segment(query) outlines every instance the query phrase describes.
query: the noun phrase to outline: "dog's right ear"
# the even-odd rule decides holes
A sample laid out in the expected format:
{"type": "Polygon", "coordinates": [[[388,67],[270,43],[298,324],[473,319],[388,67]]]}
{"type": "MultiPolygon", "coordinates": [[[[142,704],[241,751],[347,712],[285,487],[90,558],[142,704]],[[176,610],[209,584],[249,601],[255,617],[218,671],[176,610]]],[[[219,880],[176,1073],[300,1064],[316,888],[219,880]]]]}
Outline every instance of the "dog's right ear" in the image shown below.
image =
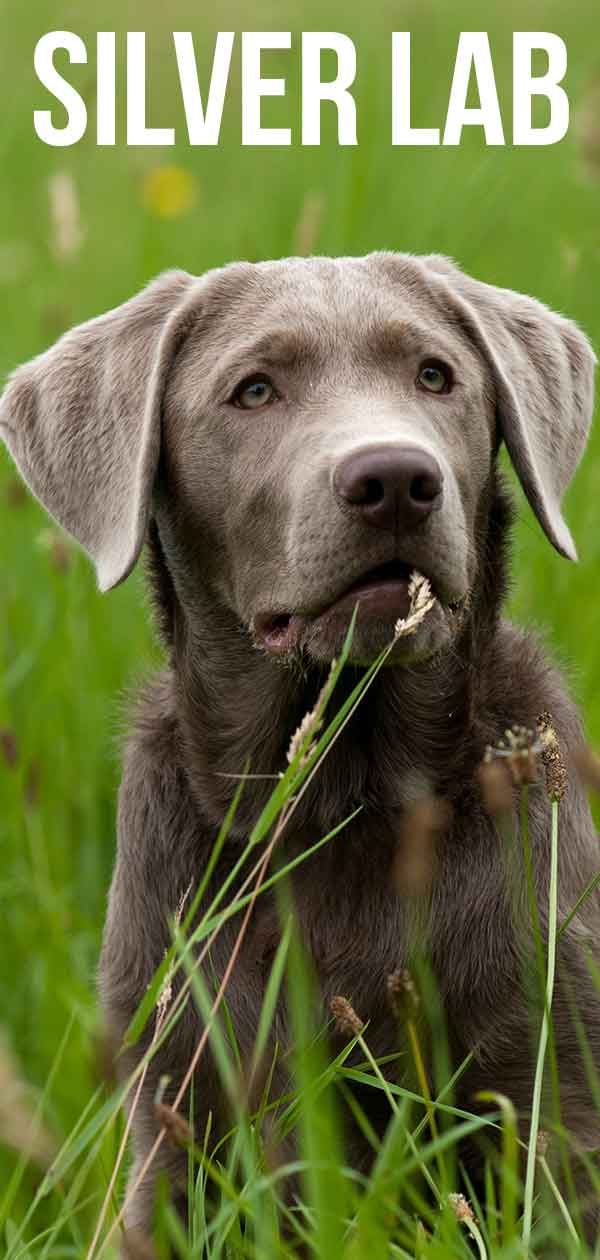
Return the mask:
{"type": "Polygon", "coordinates": [[[454,324],[469,336],[489,368],[496,392],[498,434],[503,438],[513,465],[529,501],[549,540],[559,553],[571,559],[577,559],[575,545],[561,511],[561,501],[583,453],[592,420],[596,356],[585,334],[572,322],[528,296],[482,282],[460,271],[449,259],[432,254],[420,260],[438,279],[437,289],[454,324]]]}
{"type": "Polygon", "coordinates": [[[169,272],[157,278],[145,290],[116,309],[65,334],[53,348],[16,370],[0,400],[0,432],[27,483],[52,516],[83,545],[95,562],[100,590],[108,590],[123,580],[133,568],[144,541],[160,447],[161,410],[169,368],[192,320],[199,281],[183,272],[169,272]]]}

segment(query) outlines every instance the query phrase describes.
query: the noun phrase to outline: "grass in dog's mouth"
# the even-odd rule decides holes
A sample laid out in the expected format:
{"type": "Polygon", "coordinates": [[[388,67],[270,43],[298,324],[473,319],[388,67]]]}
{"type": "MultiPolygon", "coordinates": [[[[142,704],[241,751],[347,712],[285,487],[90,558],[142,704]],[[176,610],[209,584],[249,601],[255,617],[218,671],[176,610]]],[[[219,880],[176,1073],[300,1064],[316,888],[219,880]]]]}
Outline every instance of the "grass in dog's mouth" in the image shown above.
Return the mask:
{"type": "Polygon", "coordinates": [[[302,621],[316,619],[340,607],[340,613],[345,607],[346,603],[355,595],[357,601],[379,591],[385,596],[386,587],[391,593],[399,588],[405,587],[407,601],[410,597],[410,583],[417,577],[421,577],[411,564],[395,559],[368,570],[357,578],[347,587],[336,595],[330,603],[313,614],[299,614],[293,611],[258,614],[253,620],[253,633],[270,650],[281,650],[286,648],[293,633],[293,627],[302,621]]]}

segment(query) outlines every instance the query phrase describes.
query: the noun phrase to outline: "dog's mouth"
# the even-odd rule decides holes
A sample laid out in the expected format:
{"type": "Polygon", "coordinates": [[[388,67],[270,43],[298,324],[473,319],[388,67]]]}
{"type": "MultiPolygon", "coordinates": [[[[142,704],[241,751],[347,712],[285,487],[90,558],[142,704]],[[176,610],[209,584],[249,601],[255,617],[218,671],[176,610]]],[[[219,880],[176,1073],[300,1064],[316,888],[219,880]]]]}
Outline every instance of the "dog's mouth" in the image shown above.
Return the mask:
{"type": "Polygon", "coordinates": [[[349,620],[357,603],[361,619],[369,617],[390,623],[390,634],[398,619],[407,617],[410,607],[409,582],[415,571],[412,566],[397,559],[370,570],[355,581],[328,605],[311,613],[277,612],[258,613],[254,618],[252,625],[254,636],[258,643],[272,653],[288,653],[298,646],[301,634],[307,623],[345,617],[349,620]]]}

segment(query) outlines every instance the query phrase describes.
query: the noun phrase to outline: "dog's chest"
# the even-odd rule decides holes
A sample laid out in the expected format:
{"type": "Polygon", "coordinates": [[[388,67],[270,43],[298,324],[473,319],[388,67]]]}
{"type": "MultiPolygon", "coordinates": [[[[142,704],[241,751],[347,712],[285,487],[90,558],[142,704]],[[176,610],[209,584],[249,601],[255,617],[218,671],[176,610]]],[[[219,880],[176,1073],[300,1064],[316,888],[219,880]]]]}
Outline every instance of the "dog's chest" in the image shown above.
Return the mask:
{"type": "MultiPolygon", "coordinates": [[[[374,812],[348,828],[294,871],[291,883],[298,927],[328,1011],[332,997],[340,995],[350,1000],[360,1018],[385,1031],[394,1005],[389,996],[399,973],[425,958],[433,969],[437,991],[450,1022],[492,1028],[498,1017],[498,997],[508,984],[516,999],[519,983],[503,865],[493,845],[487,819],[470,817],[465,809],[457,823],[429,853],[429,878],[423,878],[425,864],[415,865],[416,846],[405,847],[402,820],[391,814],[374,812]]],[[[264,939],[275,940],[280,929],[275,905],[263,921],[264,939]]],[[[302,843],[314,844],[314,837],[302,838],[302,843]]]]}
{"type": "Polygon", "coordinates": [[[326,1005],[334,996],[343,995],[353,1002],[362,1019],[373,1018],[376,1008],[386,1005],[389,978],[407,964],[410,908],[399,892],[395,877],[396,841],[387,818],[375,816],[360,827],[340,833],[333,843],[296,870],[292,884],[293,898],[301,937],[316,974],[326,1005]]]}

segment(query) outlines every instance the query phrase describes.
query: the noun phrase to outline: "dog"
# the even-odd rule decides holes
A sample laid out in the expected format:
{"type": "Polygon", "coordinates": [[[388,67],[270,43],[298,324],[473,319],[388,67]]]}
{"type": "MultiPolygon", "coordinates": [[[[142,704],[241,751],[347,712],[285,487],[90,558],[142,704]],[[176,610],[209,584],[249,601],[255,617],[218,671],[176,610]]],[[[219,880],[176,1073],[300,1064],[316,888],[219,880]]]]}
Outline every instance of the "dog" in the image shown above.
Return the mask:
{"type": "MultiPolygon", "coordinates": [[[[340,704],[409,612],[411,574],[428,579],[434,604],[411,635],[398,635],[382,670],[303,794],[280,840],[282,855],[297,855],[357,809],[356,817],[291,876],[293,903],[327,1018],[334,995],[347,995],[368,1027],[371,1049],[380,1057],[396,1049],[399,1029],[389,1001],[389,978],[408,965],[413,894],[397,873],[405,822],[418,803],[443,801],[450,812],[435,845],[436,864],[420,912],[455,1062],[473,1055],[456,1095],[468,1108],[482,1087],[509,1095],[522,1118],[530,1108],[534,1066],[524,970],[533,946],[515,922],[501,834],[483,799],[478,770],[487,748],[500,748],[508,727],[535,731],[540,714],[549,710],[569,780],[560,811],[559,918],[564,919],[599,866],[597,836],[575,765],[582,743],[580,720],[563,683],[535,639],[501,618],[513,507],[497,463],[502,442],[534,513],[553,548],[569,559],[577,558],[560,502],[584,449],[593,411],[594,354],[579,327],[531,298],[472,279],[446,258],[381,252],[358,258],[302,258],[228,265],[199,277],[167,272],[118,308],[65,334],[53,348],[14,372],[0,402],[0,431],[32,492],[93,558],[101,592],[125,580],[147,542],[149,580],[168,663],[141,699],[126,751],[119,806],[118,850],[103,943],[100,984],[108,1025],[120,1041],[171,941],[170,923],[188,888],[197,886],[244,768],[251,767],[230,832],[206,888],[207,900],[221,886],[285,763],[291,736],[315,702],[358,608],[349,654],[337,691],[340,704]]],[[[600,1059],[600,1012],[584,953],[599,940],[600,900],[595,891],[585,900],[560,940],[554,1022],[563,1122],[583,1153],[600,1146],[600,1131],[568,1002],[574,991],[592,1052],[600,1059]]],[[[151,1062],[132,1119],[134,1160],[126,1223],[149,1230],[157,1171],[165,1170],[184,1205],[185,1153],[164,1142],[147,1169],[147,1157],[160,1126],[153,1099],[164,1073],[175,1096],[202,1032],[201,1016],[191,1003],[151,1062]]],[[[225,993],[242,1060],[249,1063],[279,928],[275,902],[258,898],[225,993]]],[[[530,841],[540,923],[547,932],[550,801],[540,787],[530,791],[530,841]]],[[[203,1135],[210,1111],[215,1139],[228,1129],[228,1108],[213,1060],[202,1057],[194,1091],[196,1132],[203,1135]]],[[[240,924],[233,918],[216,938],[210,956],[211,983],[222,981],[240,924]]],[[[369,1166],[365,1135],[349,1126],[348,1157],[359,1169],[369,1166]]],[[[283,1050],[292,1037],[283,996],[274,1018],[283,1050]]],[[[150,1042],[149,1030],[120,1060],[130,1072],[150,1042]]],[[[273,1098],[287,1089],[284,1053],[274,1064],[273,1098]]],[[[396,1060],[385,1071],[402,1081],[396,1060]]]]}

